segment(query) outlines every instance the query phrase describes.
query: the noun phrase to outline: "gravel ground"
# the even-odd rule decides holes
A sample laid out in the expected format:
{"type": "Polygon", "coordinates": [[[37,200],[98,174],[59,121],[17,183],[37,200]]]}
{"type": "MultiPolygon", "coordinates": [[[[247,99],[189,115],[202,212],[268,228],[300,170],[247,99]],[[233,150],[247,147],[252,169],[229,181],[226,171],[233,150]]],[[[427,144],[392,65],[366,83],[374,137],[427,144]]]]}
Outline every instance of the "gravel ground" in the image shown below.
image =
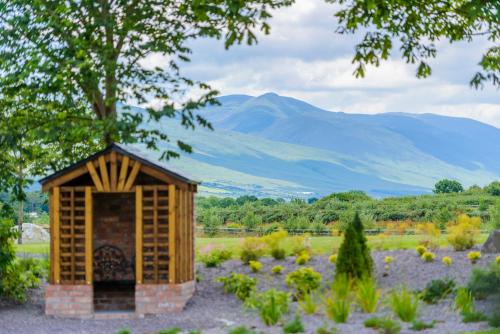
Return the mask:
{"type": "MultiPolygon", "coordinates": [[[[266,327],[255,314],[243,308],[240,301],[233,296],[224,294],[220,284],[215,282],[215,278],[229,274],[233,271],[246,273],[258,278],[258,290],[265,290],[272,287],[285,289],[284,278],[286,273],[298,268],[291,257],[281,262],[268,258],[262,260],[264,266],[259,274],[250,273],[249,268],[241,265],[240,261],[229,261],[219,268],[206,269],[198,265],[198,272],[201,280],[197,285],[197,291],[182,313],[147,317],[142,319],[122,320],[80,320],[45,317],[43,307],[43,288],[31,291],[29,301],[21,306],[0,300],[0,333],[114,333],[121,328],[128,328],[134,333],[154,333],[162,329],[173,327],[180,327],[186,330],[199,329],[205,334],[227,334],[228,328],[244,325],[266,333],[274,334],[283,333],[280,326],[266,327]],[[284,265],[285,273],[279,276],[269,275],[271,268],[277,264],[284,265]]],[[[376,267],[376,273],[379,286],[385,291],[402,284],[414,289],[421,289],[432,279],[447,277],[454,278],[459,286],[466,282],[473,267],[488,266],[496,255],[485,255],[474,266],[466,259],[466,252],[455,252],[451,250],[440,250],[436,252],[438,258],[432,263],[423,263],[416,255],[414,251],[398,250],[372,253],[376,267]],[[384,256],[393,256],[393,262],[387,276],[383,276],[384,256]],[[442,256],[451,256],[454,262],[450,268],[441,263],[442,256]]],[[[435,305],[421,304],[420,318],[425,321],[438,321],[433,329],[417,333],[458,333],[489,328],[485,322],[465,324],[461,322],[460,317],[452,309],[452,299],[446,299],[435,305]]],[[[347,324],[334,325],[322,315],[302,316],[308,334],[314,332],[315,328],[325,325],[337,327],[339,333],[373,334],[377,332],[363,327],[363,321],[372,316],[356,311],[351,314],[347,324]]],[[[322,273],[325,286],[332,279],[333,266],[329,264],[326,256],[316,256],[307,264],[322,273]]],[[[494,306],[487,301],[477,302],[477,308],[491,313],[494,306]]],[[[377,315],[390,314],[383,304],[377,315]]],[[[416,333],[403,324],[402,333],[416,333]]],[[[288,318],[292,318],[297,306],[293,303],[288,318]]]]}

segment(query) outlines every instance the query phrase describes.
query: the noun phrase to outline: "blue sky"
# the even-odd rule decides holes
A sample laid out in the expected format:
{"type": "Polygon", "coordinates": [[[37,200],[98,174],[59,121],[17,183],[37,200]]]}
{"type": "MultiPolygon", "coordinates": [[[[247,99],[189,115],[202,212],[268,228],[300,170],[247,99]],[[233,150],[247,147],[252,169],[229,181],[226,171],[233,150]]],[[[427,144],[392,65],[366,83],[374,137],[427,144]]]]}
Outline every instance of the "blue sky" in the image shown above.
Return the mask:
{"type": "MultiPolygon", "coordinates": [[[[391,59],[378,68],[369,67],[365,79],[356,79],[352,74],[354,67],[351,63],[355,44],[363,35],[340,35],[335,33],[336,23],[333,16],[335,7],[320,0],[298,0],[294,6],[275,11],[271,23],[271,35],[260,35],[258,46],[237,46],[225,51],[222,41],[202,40],[193,43],[192,62],[183,65],[183,75],[209,83],[223,95],[234,94],[259,95],[270,91],[304,100],[327,110],[354,113],[407,112],[416,113],[432,113],[473,118],[500,127],[500,92],[491,86],[479,91],[469,87],[469,80],[479,68],[477,64],[489,42],[481,40],[470,43],[450,44],[444,41],[438,43],[438,57],[430,62],[433,68],[433,75],[427,79],[415,79],[416,66],[407,64],[401,60],[398,51],[394,51],[391,59]]],[[[153,56],[146,60],[152,65],[161,65],[165,60],[161,57],[153,56]]]]}

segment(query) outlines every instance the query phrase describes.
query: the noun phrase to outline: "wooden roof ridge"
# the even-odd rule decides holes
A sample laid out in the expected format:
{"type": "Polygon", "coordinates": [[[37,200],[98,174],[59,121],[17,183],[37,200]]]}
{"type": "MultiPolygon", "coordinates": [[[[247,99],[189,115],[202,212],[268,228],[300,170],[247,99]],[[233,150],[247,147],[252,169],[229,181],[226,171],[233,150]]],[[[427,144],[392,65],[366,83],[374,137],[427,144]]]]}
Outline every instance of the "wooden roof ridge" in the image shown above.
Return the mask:
{"type": "Polygon", "coordinates": [[[71,165],[43,178],[39,180],[39,183],[43,185],[48,182],[68,173],[76,169],[85,165],[89,162],[97,159],[101,156],[113,151],[140,162],[142,164],[158,170],[158,171],[166,174],[177,180],[190,184],[197,185],[201,183],[177,171],[175,171],[164,163],[155,159],[152,159],[139,149],[135,147],[114,143],[112,143],[102,150],[95,153],[90,156],[71,165]]]}

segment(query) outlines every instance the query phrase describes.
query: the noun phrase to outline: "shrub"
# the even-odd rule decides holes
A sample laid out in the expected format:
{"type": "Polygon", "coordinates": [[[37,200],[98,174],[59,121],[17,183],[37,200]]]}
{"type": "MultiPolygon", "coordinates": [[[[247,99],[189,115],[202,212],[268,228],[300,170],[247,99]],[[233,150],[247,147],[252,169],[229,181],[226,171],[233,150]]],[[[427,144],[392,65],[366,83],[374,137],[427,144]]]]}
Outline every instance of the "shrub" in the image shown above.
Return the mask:
{"type": "Polygon", "coordinates": [[[331,264],[335,264],[337,260],[337,256],[338,258],[337,254],[333,254],[329,256],[329,261],[331,264]]]}
{"type": "Polygon", "coordinates": [[[410,291],[404,287],[398,292],[394,291],[390,294],[389,299],[390,306],[392,310],[401,320],[405,322],[409,322],[413,321],[416,317],[418,309],[418,298],[410,291]]]}
{"type": "Polygon", "coordinates": [[[161,330],[156,334],[177,334],[183,331],[181,330],[183,329],[177,328],[172,328],[168,329],[161,330]]]}
{"type": "Polygon", "coordinates": [[[273,274],[277,275],[282,273],[284,269],[284,267],[280,265],[273,266],[271,270],[273,274]]]}
{"type": "Polygon", "coordinates": [[[472,264],[475,264],[481,257],[481,253],[478,251],[472,251],[467,254],[467,258],[471,261],[472,264]]]}
{"type": "Polygon", "coordinates": [[[319,298],[317,293],[313,292],[308,294],[304,295],[303,299],[298,302],[300,307],[305,314],[315,314],[319,308],[319,304],[318,300],[319,298]]]}
{"type": "Polygon", "coordinates": [[[336,334],[337,332],[336,328],[329,328],[325,326],[321,326],[316,329],[316,334],[336,334]]]}
{"type": "Polygon", "coordinates": [[[247,328],[244,326],[239,326],[241,327],[237,327],[229,331],[228,334],[258,334],[258,333],[252,330],[247,328]]]}
{"type": "Polygon", "coordinates": [[[416,248],[416,251],[419,256],[422,256],[426,251],[427,253],[427,249],[426,247],[422,245],[418,245],[416,248]]]}
{"type": "Polygon", "coordinates": [[[401,328],[400,324],[388,317],[381,318],[379,317],[371,317],[373,318],[366,319],[364,322],[364,326],[368,328],[378,329],[380,333],[385,334],[396,334],[400,332],[401,328]]]}
{"type": "Polygon", "coordinates": [[[500,266],[493,264],[489,268],[485,269],[479,268],[474,268],[468,282],[467,287],[471,292],[473,296],[480,299],[485,298],[489,296],[495,296],[499,297],[500,293],[500,266]]]}
{"type": "Polygon", "coordinates": [[[247,307],[257,310],[263,322],[268,326],[275,325],[279,321],[282,316],[288,312],[289,300],[289,294],[283,291],[279,291],[275,289],[271,289],[261,293],[254,294],[247,299],[245,303],[247,307]]]}
{"type": "Polygon", "coordinates": [[[497,256],[495,260],[495,263],[498,265],[500,265],[500,256],[497,256]]]}
{"type": "Polygon", "coordinates": [[[297,314],[292,321],[288,322],[283,328],[283,331],[285,334],[302,333],[305,331],[302,321],[299,315],[297,314]]]}
{"type": "Polygon", "coordinates": [[[223,283],[224,291],[227,293],[234,293],[240,300],[244,301],[255,291],[257,283],[257,279],[241,274],[236,273],[232,273],[226,277],[221,277],[217,279],[217,281],[223,283]]]}
{"type": "Polygon", "coordinates": [[[310,236],[307,234],[299,236],[295,236],[291,238],[292,250],[292,255],[298,256],[299,255],[305,253],[311,253],[310,236]]]}
{"type": "Polygon", "coordinates": [[[433,280],[427,284],[420,296],[423,301],[430,304],[436,304],[440,299],[444,298],[452,292],[455,286],[455,280],[447,278],[445,279],[441,279],[433,280]]]}
{"type": "Polygon", "coordinates": [[[250,261],[249,264],[251,271],[255,273],[259,272],[262,267],[262,263],[258,261],[250,261]]]}
{"type": "Polygon", "coordinates": [[[384,263],[389,264],[391,264],[393,261],[393,257],[389,256],[386,256],[384,259],[384,263]]]}
{"type": "Polygon", "coordinates": [[[248,209],[246,213],[241,222],[241,223],[245,228],[246,231],[251,231],[261,225],[262,225],[262,217],[259,216],[255,214],[252,210],[253,209],[248,209]]]}
{"type": "Polygon", "coordinates": [[[334,295],[339,298],[347,298],[352,290],[353,286],[353,281],[344,274],[343,274],[336,277],[332,285],[331,284],[331,289],[334,295]]]}
{"type": "Polygon", "coordinates": [[[419,223],[416,227],[416,233],[422,236],[419,243],[427,248],[434,249],[439,248],[439,239],[441,232],[437,226],[433,223],[429,222],[419,223]]]}
{"type": "Polygon", "coordinates": [[[273,248],[275,249],[271,249],[270,253],[273,258],[277,260],[281,260],[286,258],[286,250],[283,248],[273,248]]]}
{"type": "Polygon", "coordinates": [[[26,301],[26,291],[29,289],[38,287],[40,283],[40,279],[43,275],[39,267],[29,260],[23,263],[23,260],[16,259],[6,267],[2,273],[1,280],[0,290],[3,296],[16,301],[22,302],[26,301]],[[32,272],[28,267],[31,267],[36,271],[32,272]]]}
{"type": "Polygon", "coordinates": [[[350,311],[350,302],[348,298],[344,296],[344,298],[331,295],[324,299],[325,311],[328,318],[338,323],[344,323],[347,321],[350,311]]]}
{"type": "Polygon", "coordinates": [[[358,281],[356,288],[356,299],[358,304],[364,312],[369,313],[373,313],[376,311],[379,299],[380,299],[381,293],[377,288],[375,280],[370,278],[365,278],[358,281]]]}
{"type": "Polygon", "coordinates": [[[461,313],[469,313],[473,311],[474,309],[474,303],[472,295],[470,291],[466,288],[459,288],[457,290],[454,302],[454,306],[456,310],[457,310],[461,313]]]}
{"type": "Polygon", "coordinates": [[[446,256],[442,258],[442,263],[447,266],[451,266],[453,262],[451,257],[447,256],[446,256]]]}
{"type": "Polygon", "coordinates": [[[288,286],[294,290],[294,297],[300,301],[305,295],[310,293],[315,290],[319,287],[322,280],[321,274],[315,271],[310,267],[304,267],[290,273],[287,276],[285,281],[288,286]]]}
{"type": "Polygon", "coordinates": [[[461,251],[472,248],[476,243],[476,239],[479,234],[480,223],[481,221],[479,217],[470,217],[466,215],[460,215],[457,219],[456,224],[448,227],[448,241],[456,251],[461,251]]]}
{"type": "Polygon", "coordinates": [[[475,311],[473,311],[466,313],[462,313],[462,320],[464,323],[479,322],[488,320],[487,316],[484,313],[475,311]]]}
{"type": "Polygon", "coordinates": [[[120,329],[115,333],[118,334],[132,334],[132,332],[128,329],[120,329]]]}
{"type": "Polygon", "coordinates": [[[500,312],[497,311],[497,312],[490,316],[488,322],[488,324],[492,327],[496,328],[500,327],[500,312]]]}
{"type": "Polygon", "coordinates": [[[206,213],[206,216],[204,220],[203,229],[205,234],[210,237],[213,237],[217,235],[219,231],[219,227],[223,226],[224,220],[213,208],[206,213]]]}
{"type": "Polygon", "coordinates": [[[310,256],[309,254],[304,252],[298,256],[297,257],[295,261],[296,264],[299,265],[303,265],[310,261],[310,256]]]}
{"type": "Polygon", "coordinates": [[[366,241],[361,220],[358,214],[356,213],[352,222],[347,228],[344,234],[343,241],[339,250],[336,266],[335,276],[344,274],[354,279],[358,279],[364,277],[371,277],[372,273],[373,263],[366,241]]]}
{"type": "Polygon", "coordinates": [[[282,242],[287,238],[288,234],[287,232],[283,230],[279,230],[279,231],[272,232],[272,233],[264,237],[264,240],[268,247],[269,247],[271,256],[275,259],[277,260],[281,260],[285,258],[286,256],[286,251],[282,246],[282,242]]]}
{"type": "Polygon", "coordinates": [[[241,248],[240,258],[244,264],[249,264],[250,261],[257,261],[265,254],[266,250],[266,245],[262,239],[257,237],[246,237],[243,241],[241,248]]]}
{"type": "Polygon", "coordinates": [[[231,259],[232,255],[231,251],[225,249],[221,247],[214,245],[207,245],[200,250],[200,254],[199,258],[202,263],[204,263],[207,268],[212,267],[216,267],[228,260],[231,259]]]}
{"type": "Polygon", "coordinates": [[[426,251],[421,257],[424,262],[430,262],[434,261],[434,260],[436,256],[435,254],[429,251],[426,251]]]}
{"type": "Polygon", "coordinates": [[[430,323],[427,323],[418,319],[413,321],[411,327],[410,325],[409,329],[417,331],[420,331],[433,328],[435,324],[435,321],[431,321],[430,323]]]}

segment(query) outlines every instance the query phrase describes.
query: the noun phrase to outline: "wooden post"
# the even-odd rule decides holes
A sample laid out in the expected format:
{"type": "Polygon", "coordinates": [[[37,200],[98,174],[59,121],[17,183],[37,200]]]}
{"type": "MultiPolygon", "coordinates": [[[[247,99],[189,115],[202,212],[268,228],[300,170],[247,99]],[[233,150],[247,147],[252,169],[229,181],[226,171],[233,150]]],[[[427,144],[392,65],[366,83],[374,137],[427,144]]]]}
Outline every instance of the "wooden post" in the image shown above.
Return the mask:
{"type": "Polygon", "coordinates": [[[143,210],[142,206],[143,202],[143,193],[142,186],[136,186],[136,199],[135,203],[136,209],[136,220],[135,218],[136,229],[135,234],[136,252],[135,256],[136,260],[136,284],[142,284],[143,276],[142,278],[143,262],[143,235],[143,210]]]}
{"type": "Polygon", "coordinates": [[[85,277],[87,284],[92,284],[93,278],[93,215],[92,191],[91,187],[85,187],[85,277]]]}
{"type": "Polygon", "coordinates": [[[176,254],[176,246],[175,242],[176,236],[175,230],[176,228],[176,212],[175,208],[176,204],[176,186],[172,184],[168,186],[168,221],[169,239],[168,243],[169,265],[169,283],[176,283],[176,265],[175,260],[176,254]]]}
{"type": "Polygon", "coordinates": [[[116,152],[112,151],[110,155],[110,177],[111,187],[111,191],[116,191],[117,189],[118,178],[117,169],[117,156],[116,152]]]}
{"type": "Polygon", "coordinates": [[[55,285],[60,283],[60,187],[54,187],[53,190],[52,202],[53,214],[53,225],[54,229],[52,235],[54,247],[53,245],[54,250],[52,267],[54,280],[55,285]]]}

